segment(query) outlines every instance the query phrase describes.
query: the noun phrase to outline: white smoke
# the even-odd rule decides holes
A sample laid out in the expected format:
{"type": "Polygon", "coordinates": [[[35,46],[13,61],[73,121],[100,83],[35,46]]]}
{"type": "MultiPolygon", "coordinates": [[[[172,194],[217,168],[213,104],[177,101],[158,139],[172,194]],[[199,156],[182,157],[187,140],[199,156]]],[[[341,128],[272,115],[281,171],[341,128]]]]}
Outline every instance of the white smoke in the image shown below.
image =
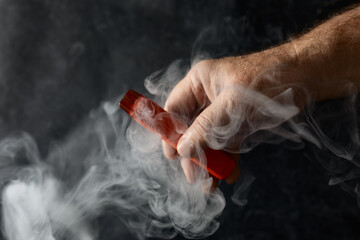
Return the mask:
{"type": "MultiPolygon", "coordinates": [[[[99,110],[90,112],[89,119],[82,123],[79,128],[67,137],[62,143],[58,143],[51,148],[47,157],[42,159],[33,138],[25,133],[14,133],[0,141],[0,159],[2,183],[4,187],[2,196],[3,202],[3,221],[4,233],[7,239],[96,239],[97,233],[91,222],[110,207],[137,238],[151,237],[172,238],[178,233],[188,238],[196,238],[208,236],[214,233],[220,225],[215,218],[220,215],[225,206],[225,201],[222,193],[218,188],[211,194],[203,193],[203,187],[210,189],[212,180],[204,170],[199,170],[193,184],[189,184],[186,180],[179,161],[169,161],[163,156],[160,137],[134,122],[129,122],[129,117],[119,110],[117,105],[118,101],[103,103],[99,110]]],[[[330,152],[338,158],[344,159],[358,165],[354,159],[359,145],[356,121],[355,101],[354,97],[347,98],[345,111],[350,115],[351,124],[349,131],[351,140],[345,147],[326,136],[318,125],[310,111],[306,109],[306,121],[294,117],[300,112],[293,102],[293,90],[297,85],[287,88],[277,96],[270,98],[258,92],[235,86],[228,91],[235,91],[243,100],[240,104],[227,109],[229,121],[224,125],[220,125],[209,132],[209,145],[214,148],[223,148],[229,146],[231,139],[242,137],[243,141],[235,152],[247,152],[263,142],[278,144],[286,140],[302,145],[303,139],[330,152]],[[246,114],[250,108],[253,114],[246,114]]],[[[156,93],[158,102],[163,103],[172,87],[183,71],[176,61],[164,74],[157,74],[147,79],[146,84],[151,92],[156,93]]],[[[247,204],[246,194],[255,177],[248,173],[243,173],[235,187],[233,201],[241,206],[247,204]]],[[[329,184],[339,184],[360,177],[355,168],[344,176],[334,176],[329,184]]],[[[323,165],[331,170],[339,170],[335,159],[331,163],[324,161],[323,165]]]]}
{"type": "MultiPolygon", "coordinates": [[[[104,212],[111,211],[139,239],[149,237],[172,238],[178,233],[188,238],[206,237],[214,233],[219,226],[217,218],[225,207],[224,196],[219,189],[210,194],[203,193],[203,187],[210,188],[212,179],[201,168],[193,184],[187,183],[179,161],[169,161],[163,156],[159,137],[149,132],[138,124],[131,122],[126,114],[118,110],[117,101],[106,102],[97,110],[92,111],[80,126],[61,142],[52,144],[48,154],[44,157],[40,156],[35,139],[26,133],[19,132],[11,134],[0,141],[0,176],[2,188],[2,220],[4,236],[9,240],[38,239],[98,239],[98,232],[94,220],[104,212]]],[[[285,141],[293,141],[298,149],[309,143],[314,146],[311,158],[321,163],[331,175],[330,185],[339,184],[359,198],[360,194],[358,180],[360,176],[358,154],[359,142],[356,103],[356,97],[353,86],[341,84],[351,97],[345,99],[336,116],[344,116],[341,123],[331,129],[320,124],[324,119],[331,122],[334,118],[334,112],[329,111],[317,118],[310,107],[305,109],[305,114],[298,116],[300,111],[294,104],[294,91],[299,90],[299,86],[287,86],[276,96],[270,98],[261,93],[233,86],[229,90],[232,94],[242,96],[242,102],[234,108],[227,108],[229,119],[227,125],[221,125],[209,133],[209,143],[214,149],[232,145],[232,139],[243,138],[242,144],[230,149],[234,152],[244,153],[254,149],[260,143],[278,144],[285,141]],[[343,142],[336,136],[346,134],[343,142]],[[250,108],[255,115],[248,116],[250,108]]],[[[58,41],[59,33],[74,23],[70,20],[68,25],[58,25],[41,47],[41,60],[54,67],[47,72],[42,65],[34,65],[43,74],[34,78],[45,79],[34,91],[38,95],[50,89],[57,93],[57,85],[52,82],[66,80],[65,69],[73,66],[87,47],[80,42],[75,42],[69,54],[74,55],[73,61],[66,61],[63,55],[66,48],[58,50],[64,39],[58,41]]],[[[186,73],[189,67],[184,67],[183,62],[175,61],[165,72],[158,72],[147,79],[145,85],[157,103],[163,104],[173,87],[186,73]]],[[[2,49],[11,49],[12,38],[18,38],[16,30],[24,22],[19,13],[15,13],[1,7],[3,19],[15,24],[3,24],[11,35],[0,42],[2,49]]],[[[234,188],[233,201],[243,207],[247,202],[246,194],[256,178],[249,173],[242,173],[234,188]]],[[[193,52],[192,64],[212,55],[201,49],[204,39],[212,42],[224,37],[219,33],[210,36],[201,34],[193,52]]],[[[40,106],[45,102],[42,98],[35,98],[33,102],[24,105],[25,116],[45,114],[40,106]]],[[[72,99],[67,92],[60,98],[73,104],[79,99],[90,99],[85,97],[72,99]]],[[[1,93],[6,91],[8,86],[2,82],[9,76],[2,72],[1,93]]],[[[5,94],[0,94],[0,104],[7,110],[5,94]]],[[[116,237],[121,238],[127,232],[119,227],[116,237]]],[[[55,17],[62,14],[53,9],[67,9],[54,5],[52,9],[55,17]]],[[[6,133],[1,125],[5,120],[0,116],[0,134],[6,133]]],[[[265,71],[265,76],[274,81],[272,74],[265,71]]],[[[1,57],[2,62],[10,61],[6,58],[11,52],[1,57]]],[[[89,75],[79,75],[80,79],[86,79],[89,75]]],[[[69,14],[79,21],[75,12],[69,14]]],[[[3,1],[4,6],[11,5],[9,1],[3,1]]],[[[29,122],[30,126],[40,122],[29,122]]],[[[237,47],[239,42],[231,41],[237,47]]],[[[226,50],[219,55],[227,55],[226,50]]],[[[82,72],[87,71],[86,64],[82,72]]],[[[45,126],[40,130],[47,131],[45,126]]],[[[54,2],[46,2],[52,6],[54,2]]]]}
{"type": "MultiPolygon", "coordinates": [[[[65,236],[71,239],[95,239],[96,231],[91,225],[91,220],[98,216],[109,207],[115,210],[126,225],[138,238],[150,237],[173,238],[177,232],[188,238],[204,237],[213,234],[219,225],[215,218],[220,215],[225,206],[225,200],[219,188],[212,194],[204,194],[203,187],[210,189],[212,180],[204,170],[199,170],[192,185],[187,182],[181,169],[180,161],[169,161],[162,155],[161,138],[133,121],[129,123],[129,117],[119,110],[117,105],[118,101],[104,103],[99,110],[91,112],[89,118],[63,142],[53,146],[45,159],[41,158],[34,139],[26,133],[15,133],[2,140],[0,144],[0,163],[2,167],[1,175],[5,186],[3,193],[3,223],[5,236],[9,239],[58,239],[65,236]]],[[[306,121],[294,118],[300,111],[294,104],[294,90],[299,86],[290,86],[272,98],[249,89],[234,86],[227,89],[229,95],[241,96],[242,102],[227,104],[228,122],[220,124],[209,132],[208,143],[212,148],[218,149],[230,147],[233,139],[244,139],[237,148],[231,147],[233,152],[248,152],[261,143],[278,144],[286,140],[301,144],[304,139],[320,148],[324,148],[339,158],[356,163],[353,159],[359,146],[356,121],[351,118],[350,141],[345,147],[335,142],[325,135],[307,108],[305,112],[307,117],[306,121]]],[[[163,103],[172,87],[182,75],[183,70],[176,61],[162,74],[154,74],[146,80],[146,85],[149,90],[157,95],[156,100],[163,103]]],[[[234,190],[233,201],[242,206],[247,203],[246,193],[255,178],[248,173],[243,173],[234,190]]],[[[336,184],[359,177],[355,170],[345,176],[332,178],[329,184],[336,184]]],[[[349,97],[346,103],[348,107],[344,108],[351,117],[355,118],[354,97],[349,97]]]]}
{"type": "Polygon", "coordinates": [[[10,136],[2,140],[0,150],[1,162],[5,172],[12,171],[14,175],[8,177],[3,193],[3,207],[4,233],[8,239],[57,239],[64,236],[74,239],[92,239],[95,234],[89,224],[90,220],[96,217],[107,207],[113,207],[133,233],[140,238],[147,236],[151,237],[172,238],[178,232],[189,238],[211,235],[219,227],[215,219],[222,211],[225,205],[224,197],[219,190],[211,194],[202,193],[203,182],[211,179],[202,179],[191,185],[186,181],[178,161],[170,162],[163,157],[160,145],[160,138],[139,125],[131,123],[125,134],[128,119],[123,112],[117,111],[116,102],[103,104],[102,109],[92,113],[91,121],[87,122],[70,136],[67,141],[54,148],[46,159],[41,159],[33,139],[25,133],[10,136]],[[19,157],[26,163],[24,167],[18,167],[19,157]],[[126,135],[131,145],[127,142],[126,135]]]}

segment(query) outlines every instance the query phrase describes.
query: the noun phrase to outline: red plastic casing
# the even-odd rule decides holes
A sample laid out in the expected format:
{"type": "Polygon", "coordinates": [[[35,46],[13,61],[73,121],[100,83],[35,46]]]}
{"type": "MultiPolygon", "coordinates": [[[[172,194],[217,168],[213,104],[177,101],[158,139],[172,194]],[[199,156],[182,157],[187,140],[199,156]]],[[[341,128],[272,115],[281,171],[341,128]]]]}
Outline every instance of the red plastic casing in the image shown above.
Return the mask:
{"type": "MultiPolygon", "coordinates": [[[[162,139],[175,149],[177,148],[177,144],[182,135],[176,130],[184,126],[184,123],[166,111],[150,99],[132,90],[129,90],[119,104],[121,108],[129,114],[133,119],[146,128],[153,132],[161,135],[162,139]]],[[[197,159],[190,159],[203,168],[207,170],[210,174],[219,179],[224,179],[230,176],[235,166],[235,161],[225,152],[220,150],[216,150],[208,148],[205,152],[206,159],[206,163],[202,163],[197,159]]]]}

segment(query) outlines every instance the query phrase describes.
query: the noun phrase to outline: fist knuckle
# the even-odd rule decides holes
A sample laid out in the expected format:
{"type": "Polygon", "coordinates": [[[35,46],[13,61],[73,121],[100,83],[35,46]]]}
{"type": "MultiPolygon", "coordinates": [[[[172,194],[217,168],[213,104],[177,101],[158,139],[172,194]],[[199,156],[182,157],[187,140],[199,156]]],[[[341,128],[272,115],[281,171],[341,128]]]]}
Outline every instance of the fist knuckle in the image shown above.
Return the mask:
{"type": "Polygon", "coordinates": [[[195,123],[194,128],[197,133],[200,134],[204,135],[207,132],[211,130],[213,124],[209,117],[203,116],[199,116],[195,121],[195,123]]]}
{"type": "Polygon", "coordinates": [[[195,65],[195,68],[199,68],[199,69],[203,68],[207,69],[208,68],[212,65],[213,60],[203,60],[199,62],[195,65]]]}
{"type": "Polygon", "coordinates": [[[215,60],[203,60],[199,62],[193,67],[192,68],[190,72],[196,76],[200,76],[204,74],[204,73],[208,73],[211,70],[215,60]]]}

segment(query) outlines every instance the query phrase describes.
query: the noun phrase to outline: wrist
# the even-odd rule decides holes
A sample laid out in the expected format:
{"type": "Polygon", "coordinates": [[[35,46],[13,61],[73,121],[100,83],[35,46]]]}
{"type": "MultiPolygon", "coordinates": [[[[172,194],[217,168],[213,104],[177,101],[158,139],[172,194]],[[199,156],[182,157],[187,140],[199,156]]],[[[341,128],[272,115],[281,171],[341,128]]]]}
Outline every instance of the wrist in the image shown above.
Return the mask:
{"type": "Polygon", "coordinates": [[[316,95],[316,89],[307,76],[296,49],[292,41],[264,51],[263,59],[269,63],[268,69],[274,69],[267,72],[270,74],[263,79],[268,82],[273,82],[268,84],[269,88],[265,89],[265,94],[271,97],[274,97],[291,88],[293,92],[293,100],[295,105],[301,109],[303,109],[310,101],[314,99],[314,95],[316,95]]]}

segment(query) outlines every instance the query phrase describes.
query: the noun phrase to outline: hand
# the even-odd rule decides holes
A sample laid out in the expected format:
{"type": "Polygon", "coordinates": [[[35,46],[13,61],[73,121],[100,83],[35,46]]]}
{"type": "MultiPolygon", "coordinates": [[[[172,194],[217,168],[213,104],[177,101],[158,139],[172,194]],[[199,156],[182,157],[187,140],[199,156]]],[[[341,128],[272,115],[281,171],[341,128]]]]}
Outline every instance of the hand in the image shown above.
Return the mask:
{"type": "MultiPolygon", "coordinates": [[[[239,160],[239,154],[242,150],[241,145],[248,136],[257,131],[275,127],[294,116],[305,103],[304,96],[301,89],[308,88],[296,71],[296,59],[292,53],[293,49],[291,45],[286,44],[279,47],[245,56],[201,61],[191,68],[185,78],[178,83],[169,96],[165,105],[165,109],[185,121],[189,127],[178,142],[177,151],[163,141],[163,147],[165,156],[170,159],[181,157],[181,164],[188,182],[195,182],[198,178],[199,168],[189,158],[203,156],[203,152],[206,148],[223,149],[232,153],[235,159],[239,160]]],[[[225,182],[234,183],[239,175],[238,165],[235,171],[225,182]]],[[[215,189],[218,181],[214,179],[210,190],[215,189]]]]}
{"type": "MultiPolygon", "coordinates": [[[[358,29],[360,21],[360,7],[356,7],[331,19],[291,42],[260,52],[244,56],[202,61],[195,65],[183,80],[173,89],[165,105],[165,109],[183,119],[189,126],[177,146],[178,152],[163,142],[164,153],[170,160],[180,155],[182,167],[188,181],[193,182],[200,179],[196,165],[189,160],[190,157],[199,157],[203,156],[202,152],[208,147],[216,149],[222,149],[235,153],[244,152],[246,147],[251,150],[252,145],[244,146],[260,130],[271,129],[273,133],[276,126],[296,115],[309,101],[324,100],[346,96],[350,93],[344,85],[350,83],[352,89],[360,92],[360,33],[358,29]]],[[[238,175],[235,171],[226,182],[230,183],[235,181],[238,175]]],[[[211,188],[208,187],[204,190],[215,189],[218,181],[214,180],[211,188]]]]}

